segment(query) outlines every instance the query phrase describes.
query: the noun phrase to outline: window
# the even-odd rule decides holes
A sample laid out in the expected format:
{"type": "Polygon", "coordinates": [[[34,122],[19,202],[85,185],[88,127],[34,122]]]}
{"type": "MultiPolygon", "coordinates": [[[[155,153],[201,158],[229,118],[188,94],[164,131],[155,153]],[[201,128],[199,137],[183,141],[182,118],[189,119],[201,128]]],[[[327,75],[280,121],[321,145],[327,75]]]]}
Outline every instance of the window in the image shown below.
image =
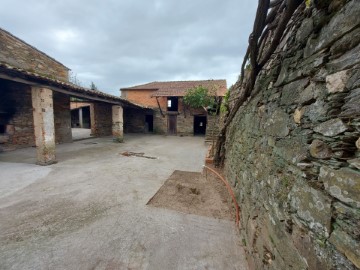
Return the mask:
{"type": "Polygon", "coordinates": [[[168,97],[167,102],[167,111],[178,111],[178,97],[168,97]]]}

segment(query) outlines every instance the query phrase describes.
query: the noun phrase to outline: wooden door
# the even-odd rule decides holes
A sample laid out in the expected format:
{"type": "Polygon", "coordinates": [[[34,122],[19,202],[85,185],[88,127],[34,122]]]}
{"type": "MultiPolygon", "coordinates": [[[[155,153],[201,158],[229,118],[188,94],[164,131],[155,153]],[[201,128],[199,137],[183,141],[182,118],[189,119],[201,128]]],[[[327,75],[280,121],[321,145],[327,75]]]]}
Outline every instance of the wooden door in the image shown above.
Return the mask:
{"type": "Polygon", "coordinates": [[[177,116],[175,115],[169,115],[167,116],[168,118],[168,135],[176,135],[177,131],[177,116]]]}

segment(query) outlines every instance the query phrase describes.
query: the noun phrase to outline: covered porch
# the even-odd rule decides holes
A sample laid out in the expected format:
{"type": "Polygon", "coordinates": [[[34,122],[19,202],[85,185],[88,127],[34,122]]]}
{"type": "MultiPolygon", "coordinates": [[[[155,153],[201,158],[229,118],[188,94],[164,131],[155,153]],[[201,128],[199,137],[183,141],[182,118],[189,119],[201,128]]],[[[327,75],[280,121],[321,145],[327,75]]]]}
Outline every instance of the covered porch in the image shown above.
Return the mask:
{"type": "MultiPolygon", "coordinates": [[[[49,165],[57,162],[56,157],[56,144],[73,142],[71,104],[73,100],[89,103],[89,120],[88,126],[91,130],[91,135],[95,137],[106,136],[112,136],[114,141],[123,142],[123,111],[124,107],[141,110],[146,109],[123,99],[105,93],[84,88],[65,82],[50,78],[2,64],[0,64],[0,94],[2,98],[0,102],[0,152],[13,150],[26,147],[36,146],[37,165],[49,165]]],[[[82,118],[81,128],[85,126],[82,118]]]]}

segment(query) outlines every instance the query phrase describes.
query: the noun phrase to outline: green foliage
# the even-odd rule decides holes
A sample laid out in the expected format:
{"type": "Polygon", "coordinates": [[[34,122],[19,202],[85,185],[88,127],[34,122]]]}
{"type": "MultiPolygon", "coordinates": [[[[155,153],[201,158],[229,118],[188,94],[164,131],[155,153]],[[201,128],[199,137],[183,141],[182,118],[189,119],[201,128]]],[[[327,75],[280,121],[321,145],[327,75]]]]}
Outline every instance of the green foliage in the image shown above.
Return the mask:
{"type": "Polygon", "coordinates": [[[184,103],[189,106],[194,108],[198,108],[203,107],[203,108],[210,107],[214,107],[216,104],[215,97],[210,93],[208,89],[201,86],[199,86],[192,89],[189,89],[185,96],[184,97],[184,103]]]}
{"type": "Polygon", "coordinates": [[[222,101],[220,108],[220,112],[222,113],[226,113],[229,109],[229,103],[230,91],[228,90],[225,95],[222,101]]]}
{"type": "Polygon", "coordinates": [[[311,0],[305,0],[306,8],[309,8],[311,4],[311,0]]]}

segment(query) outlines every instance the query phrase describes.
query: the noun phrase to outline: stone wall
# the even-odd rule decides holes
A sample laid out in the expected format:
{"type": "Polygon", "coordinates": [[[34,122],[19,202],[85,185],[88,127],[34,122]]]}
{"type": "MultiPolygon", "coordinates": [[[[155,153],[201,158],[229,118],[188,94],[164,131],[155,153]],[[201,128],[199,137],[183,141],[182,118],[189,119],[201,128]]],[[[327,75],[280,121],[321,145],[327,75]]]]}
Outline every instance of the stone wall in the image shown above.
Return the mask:
{"type": "Polygon", "coordinates": [[[12,35],[8,32],[0,28],[0,62],[4,62],[13,66],[20,68],[25,69],[29,71],[38,73],[53,78],[65,81],[68,81],[68,73],[69,69],[54,59],[30,45],[23,41],[12,35]]]}
{"type": "Polygon", "coordinates": [[[112,105],[107,103],[99,102],[95,102],[94,101],[93,106],[90,107],[91,125],[91,134],[94,136],[111,136],[112,134],[112,105]]]}
{"type": "Polygon", "coordinates": [[[205,139],[207,141],[216,141],[217,136],[218,137],[220,130],[219,131],[220,125],[220,116],[214,115],[209,115],[211,114],[207,115],[207,123],[205,139]]]}
{"type": "Polygon", "coordinates": [[[54,117],[55,131],[55,137],[56,143],[63,143],[72,142],[71,121],[70,100],[70,96],[57,92],[53,92],[54,117]]]}
{"type": "Polygon", "coordinates": [[[184,108],[182,98],[179,98],[178,105],[178,112],[167,112],[167,104],[165,98],[165,102],[160,102],[163,115],[161,114],[159,109],[155,109],[154,118],[154,132],[160,134],[166,134],[167,132],[168,119],[167,115],[169,114],[177,116],[177,135],[194,135],[194,115],[204,115],[205,111],[202,108],[198,109],[188,108],[184,108]]]}
{"type": "Polygon", "coordinates": [[[295,19],[290,22],[286,33],[276,52],[258,77],[254,89],[256,93],[238,111],[227,132],[225,170],[226,178],[233,183],[241,210],[241,232],[251,269],[353,269],[360,268],[360,103],[360,30],[359,23],[360,5],[358,0],[346,1],[335,1],[327,1],[323,9],[312,7],[305,9],[305,3],[294,14],[295,19]]]}
{"type": "Polygon", "coordinates": [[[146,112],[143,110],[131,108],[124,108],[124,132],[127,133],[144,133],[145,131],[145,118],[146,112]]]}
{"type": "MultiPolygon", "coordinates": [[[[33,120],[33,112],[31,92],[31,87],[20,83],[17,83],[4,80],[0,80],[0,95],[2,99],[0,103],[0,125],[5,126],[4,131],[0,133],[0,151],[11,150],[24,147],[32,146],[35,144],[33,120]],[[9,111],[13,114],[5,119],[5,117],[1,112],[9,111]]],[[[70,103],[69,96],[57,92],[53,92],[54,103],[54,117],[55,129],[56,143],[72,142],[71,126],[70,103]]]]}
{"type": "Polygon", "coordinates": [[[0,79],[0,95],[1,99],[0,104],[0,125],[3,126],[4,131],[0,135],[0,151],[12,150],[18,148],[31,146],[35,145],[33,121],[32,107],[31,88],[25,84],[15,83],[0,79]],[[4,113],[11,113],[8,115],[2,114],[4,113]]]}
{"type": "Polygon", "coordinates": [[[159,112],[161,111],[157,109],[155,110],[154,111],[154,133],[159,134],[167,134],[167,119],[166,115],[163,115],[159,112]]]}

